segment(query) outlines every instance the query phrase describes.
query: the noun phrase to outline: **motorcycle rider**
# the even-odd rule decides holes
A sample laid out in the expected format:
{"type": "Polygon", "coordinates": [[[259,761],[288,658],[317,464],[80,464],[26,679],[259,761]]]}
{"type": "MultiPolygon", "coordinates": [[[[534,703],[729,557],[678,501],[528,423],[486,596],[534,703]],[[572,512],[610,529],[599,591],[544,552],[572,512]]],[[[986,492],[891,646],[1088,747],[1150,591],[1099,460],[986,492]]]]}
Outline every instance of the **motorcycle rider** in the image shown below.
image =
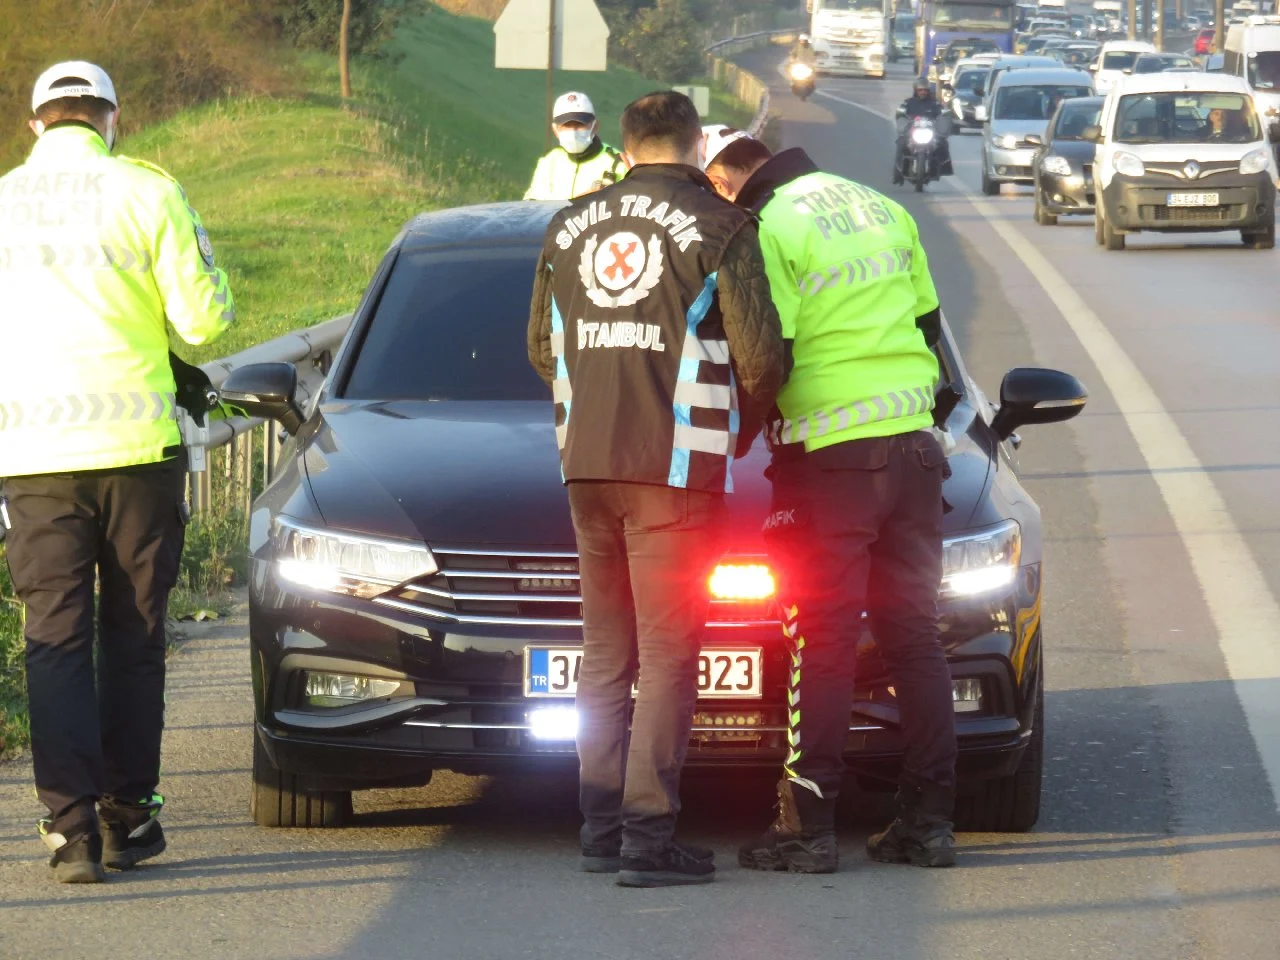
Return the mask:
{"type": "MultiPolygon", "coordinates": [[[[903,167],[907,144],[907,132],[913,119],[921,118],[936,121],[942,117],[943,109],[934,96],[927,78],[920,77],[914,82],[912,96],[903,102],[899,109],[899,117],[906,119],[900,126],[895,153],[893,183],[898,186],[904,182],[903,167]]],[[[937,160],[939,177],[953,174],[948,141],[940,130],[936,130],[937,140],[937,160]]]]}
{"type": "Polygon", "coordinates": [[[791,52],[787,66],[787,76],[791,82],[793,93],[804,98],[811,94],[816,86],[817,60],[809,36],[805,34],[801,34],[791,52]]]}

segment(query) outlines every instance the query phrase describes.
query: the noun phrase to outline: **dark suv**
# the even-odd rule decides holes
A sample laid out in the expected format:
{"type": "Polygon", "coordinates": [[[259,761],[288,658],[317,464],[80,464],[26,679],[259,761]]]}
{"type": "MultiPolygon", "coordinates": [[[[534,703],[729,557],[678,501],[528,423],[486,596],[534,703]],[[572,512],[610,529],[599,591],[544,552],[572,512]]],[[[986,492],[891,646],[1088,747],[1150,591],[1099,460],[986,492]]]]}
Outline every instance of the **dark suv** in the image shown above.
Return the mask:
{"type": "MultiPolygon", "coordinates": [[[[437,768],[484,775],[527,769],[571,774],[575,771],[573,695],[581,656],[581,612],[573,531],[558,464],[551,397],[526,360],[525,331],[534,268],[552,205],[504,203],[419,216],[402,231],[378,269],[313,410],[296,409],[296,370],[286,363],[241,367],[224,384],[224,398],[252,414],[277,419],[291,433],[276,476],[254,507],[251,526],[251,640],[256,724],[253,769],[253,815],[260,825],[321,826],[340,824],[350,812],[352,789],[427,783],[437,768]]],[[[968,377],[949,330],[940,344],[941,390],[958,399],[948,425],[957,442],[947,483],[945,576],[941,585],[942,637],[953,671],[963,797],[957,819],[967,829],[1026,830],[1037,820],[1043,755],[1041,643],[1041,525],[1039,511],[1014,474],[1015,427],[1072,417],[1085,401],[1075,378],[1049,370],[1014,370],[1006,378],[997,412],[968,377]]],[[[771,577],[759,532],[769,504],[763,447],[735,465],[734,542],[708,587],[713,605],[704,640],[699,702],[688,761],[691,766],[777,769],[785,753],[785,646],[774,612],[771,577]]],[[[859,647],[856,692],[846,751],[851,773],[863,787],[890,788],[903,750],[895,692],[868,631],[859,647]]]]}

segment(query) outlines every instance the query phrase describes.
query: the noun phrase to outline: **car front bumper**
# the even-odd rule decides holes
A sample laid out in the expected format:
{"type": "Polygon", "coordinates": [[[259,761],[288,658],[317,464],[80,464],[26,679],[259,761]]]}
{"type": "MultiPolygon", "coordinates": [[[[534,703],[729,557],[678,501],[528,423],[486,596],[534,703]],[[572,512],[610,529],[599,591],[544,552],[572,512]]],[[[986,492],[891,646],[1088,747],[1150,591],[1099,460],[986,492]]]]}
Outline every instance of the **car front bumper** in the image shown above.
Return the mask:
{"type": "Polygon", "coordinates": [[[987,176],[992,182],[1030,184],[1034,182],[1034,171],[1033,166],[1035,151],[1033,147],[1010,149],[992,146],[987,147],[987,176]]]}
{"type": "MultiPolygon", "coordinates": [[[[391,609],[368,615],[368,603],[337,597],[299,597],[267,589],[254,598],[250,621],[257,733],[277,767],[301,778],[313,789],[344,789],[424,783],[437,768],[473,774],[531,771],[571,773],[577,766],[574,741],[537,738],[530,712],[543,707],[573,707],[572,699],[525,698],[523,650],[527,643],[578,645],[580,628],[517,628],[435,623],[391,609]],[[299,695],[307,671],[403,680],[410,694],[333,709],[308,707],[299,695]]],[[[944,640],[954,680],[978,680],[982,691],[981,709],[956,713],[962,780],[1010,776],[1016,769],[1031,733],[1035,672],[1040,661],[1039,567],[1026,567],[1027,594],[945,618],[944,640]]],[[[707,629],[706,647],[759,647],[763,653],[763,698],[750,700],[706,699],[698,701],[687,761],[689,768],[778,768],[787,752],[786,651],[775,623],[707,629]]],[[[858,681],[844,754],[852,773],[872,783],[894,783],[905,751],[895,694],[869,634],[859,646],[858,681]]]]}
{"type": "Polygon", "coordinates": [[[882,48],[870,49],[865,46],[849,44],[829,43],[823,47],[814,46],[815,65],[819,74],[853,76],[867,76],[882,77],[885,72],[885,56],[882,48]]]}
{"type": "Polygon", "coordinates": [[[1069,215],[1086,215],[1094,212],[1096,199],[1094,182],[1091,173],[1085,173],[1075,170],[1069,175],[1050,174],[1041,170],[1039,174],[1039,186],[1041,194],[1041,206],[1050,213],[1058,216],[1069,215]]]}
{"type": "Polygon", "coordinates": [[[1264,229],[1274,223],[1276,188],[1266,171],[1252,176],[1220,175],[1192,182],[1176,181],[1166,176],[1148,174],[1142,178],[1116,175],[1103,191],[1106,218],[1113,228],[1125,231],[1189,232],[1264,229]],[[1220,201],[1217,206],[1173,207],[1168,205],[1169,195],[1176,193],[1216,193],[1220,201]]]}

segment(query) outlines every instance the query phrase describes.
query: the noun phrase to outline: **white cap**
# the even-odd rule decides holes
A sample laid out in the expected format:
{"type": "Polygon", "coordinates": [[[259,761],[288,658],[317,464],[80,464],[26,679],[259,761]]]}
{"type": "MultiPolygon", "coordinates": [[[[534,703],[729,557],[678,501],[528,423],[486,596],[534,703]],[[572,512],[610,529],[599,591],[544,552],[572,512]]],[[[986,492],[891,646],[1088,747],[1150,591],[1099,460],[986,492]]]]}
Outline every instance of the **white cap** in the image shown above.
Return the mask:
{"type": "Polygon", "coordinates": [[[596,117],[594,107],[591,100],[585,93],[577,92],[570,92],[560,96],[555,102],[553,110],[553,123],[560,124],[573,121],[589,124],[595,121],[596,117]]]}
{"type": "Polygon", "coordinates": [[[704,172],[729,145],[739,140],[752,139],[749,134],[744,131],[722,124],[703,126],[703,132],[706,138],[703,157],[704,172]]]}
{"type": "Polygon", "coordinates": [[[53,65],[39,77],[34,88],[32,98],[32,112],[36,112],[44,105],[54,100],[66,97],[93,97],[103,99],[118,107],[118,102],[112,81],[101,67],[82,61],[70,61],[53,65]],[[65,81],[79,81],[70,83],[65,81]]]}

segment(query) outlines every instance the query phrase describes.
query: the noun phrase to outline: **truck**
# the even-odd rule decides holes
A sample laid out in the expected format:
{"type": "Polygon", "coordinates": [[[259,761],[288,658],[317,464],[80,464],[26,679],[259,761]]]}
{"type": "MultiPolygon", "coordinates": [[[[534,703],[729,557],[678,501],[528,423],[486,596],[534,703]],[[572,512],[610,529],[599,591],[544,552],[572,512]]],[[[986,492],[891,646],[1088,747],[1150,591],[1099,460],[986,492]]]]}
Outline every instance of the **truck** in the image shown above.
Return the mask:
{"type": "Polygon", "coordinates": [[[893,0],[809,0],[808,8],[811,16],[810,37],[818,74],[884,78],[887,58],[887,46],[891,41],[889,22],[893,0]]]}
{"type": "Polygon", "coordinates": [[[922,0],[921,12],[917,19],[917,45],[916,68],[918,73],[938,61],[940,49],[955,40],[970,42],[981,39],[990,40],[999,52],[1012,53],[1014,38],[1014,27],[1018,17],[1018,8],[1014,0],[922,0]]]}

